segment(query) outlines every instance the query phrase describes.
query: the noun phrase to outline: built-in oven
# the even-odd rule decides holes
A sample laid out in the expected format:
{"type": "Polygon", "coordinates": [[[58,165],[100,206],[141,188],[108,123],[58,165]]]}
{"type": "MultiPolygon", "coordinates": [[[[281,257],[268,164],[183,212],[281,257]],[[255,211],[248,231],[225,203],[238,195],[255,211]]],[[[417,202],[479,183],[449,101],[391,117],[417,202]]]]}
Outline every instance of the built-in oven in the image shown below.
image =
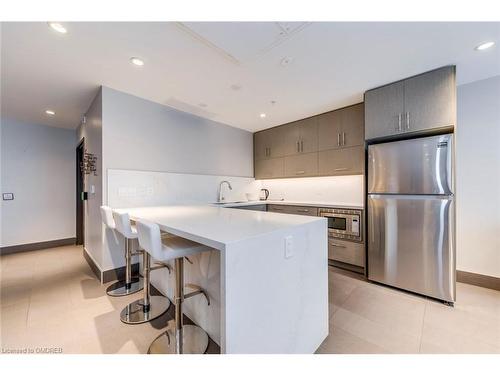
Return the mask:
{"type": "Polygon", "coordinates": [[[348,209],[326,208],[320,208],[319,215],[328,219],[328,229],[330,237],[360,242],[363,240],[361,226],[362,214],[362,210],[348,209]]]}
{"type": "Polygon", "coordinates": [[[328,222],[328,231],[329,235],[328,242],[328,259],[333,262],[332,265],[360,273],[364,273],[365,263],[365,248],[363,240],[363,230],[362,226],[363,214],[362,210],[334,208],[319,208],[318,215],[327,218],[328,222]]]}

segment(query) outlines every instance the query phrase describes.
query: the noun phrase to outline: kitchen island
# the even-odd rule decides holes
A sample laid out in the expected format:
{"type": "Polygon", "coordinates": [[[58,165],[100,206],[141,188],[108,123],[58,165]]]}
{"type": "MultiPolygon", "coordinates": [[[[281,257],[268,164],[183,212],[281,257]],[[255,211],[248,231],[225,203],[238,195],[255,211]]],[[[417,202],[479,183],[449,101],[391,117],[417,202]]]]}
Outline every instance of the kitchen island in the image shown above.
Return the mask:
{"type": "MultiPolygon", "coordinates": [[[[128,212],[132,220],[142,219],[157,223],[161,230],[209,246],[215,250],[201,254],[192,260],[193,264],[186,264],[185,283],[196,283],[207,290],[212,302],[209,307],[202,298],[193,298],[185,302],[185,314],[205,330],[213,340],[220,345],[222,353],[314,353],[328,334],[328,291],[327,224],[324,218],[230,209],[221,207],[201,206],[166,206],[123,209],[118,210],[128,212]]],[[[152,273],[152,282],[155,287],[171,298],[173,293],[173,277],[165,270],[159,270],[152,273]]]]}

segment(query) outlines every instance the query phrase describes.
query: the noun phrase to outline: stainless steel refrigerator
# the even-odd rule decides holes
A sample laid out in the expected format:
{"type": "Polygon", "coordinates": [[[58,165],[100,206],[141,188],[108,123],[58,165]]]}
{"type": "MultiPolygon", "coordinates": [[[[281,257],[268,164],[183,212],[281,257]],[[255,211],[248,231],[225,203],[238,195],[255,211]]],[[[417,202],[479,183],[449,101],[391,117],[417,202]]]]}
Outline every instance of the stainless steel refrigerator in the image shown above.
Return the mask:
{"type": "Polygon", "coordinates": [[[455,299],[455,227],[453,134],[447,134],[380,144],[368,145],[368,184],[367,188],[368,240],[368,279],[452,303],[455,299]]]}

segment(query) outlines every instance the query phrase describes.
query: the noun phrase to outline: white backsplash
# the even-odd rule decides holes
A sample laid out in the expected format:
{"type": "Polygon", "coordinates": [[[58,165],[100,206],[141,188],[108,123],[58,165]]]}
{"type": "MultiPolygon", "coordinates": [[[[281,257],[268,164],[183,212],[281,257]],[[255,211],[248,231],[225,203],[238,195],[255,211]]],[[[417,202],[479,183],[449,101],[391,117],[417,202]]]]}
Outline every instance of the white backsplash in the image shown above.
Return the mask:
{"type": "Polygon", "coordinates": [[[260,190],[260,185],[254,178],[176,173],[129,170],[107,169],[107,189],[108,205],[113,208],[119,208],[164,205],[187,204],[203,204],[216,202],[218,198],[217,194],[220,181],[226,180],[231,183],[233,190],[228,190],[227,184],[223,186],[226,201],[246,201],[245,193],[251,193],[255,194],[260,190]]]}
{"type": "Polygon", "coordinates": [[[271,180],[258,180],[262,187],[270,191],[269,200],[279,200],[303,202],[314,203],[330,203],[342,205],[363,206],[364,202],[364,175],[354,175],[352,176],[314,177],[306,178],[275,179],[271,180]]]}

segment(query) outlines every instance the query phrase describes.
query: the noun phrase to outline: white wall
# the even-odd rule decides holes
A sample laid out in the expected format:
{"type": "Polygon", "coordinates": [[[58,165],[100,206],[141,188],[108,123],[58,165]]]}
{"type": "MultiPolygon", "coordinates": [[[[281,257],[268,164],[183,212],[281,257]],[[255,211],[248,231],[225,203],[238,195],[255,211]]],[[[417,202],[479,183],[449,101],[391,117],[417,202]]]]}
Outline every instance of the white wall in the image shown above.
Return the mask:
{"type": "MultiPolygon", "coordinates": [[[[96,203],[95,215],[89,214],[90,222],[86,236],[90,239],[87,250],[102,270],[113,269],[124,265],[122,242],[109,237],[103,230],[97,204],[102,194],[102,203],[108,204],[107,174],[110,169],[120,169],[146,171],[170,172],[216,176],[230,176],[253,177],[253,137],[252,133],[189,114],[137,97],[102,86],[102,174],[102,183],[96,182],[96,197],[89,197],[89,203],[94,198],[96,203]]],[[[87,125],[90,117],[87,113],[87,125]]]]}
{"type": "Polygon", "coordinates": [[[1,219],[0,247],[71,238],[75,237],[76,196],[75,157],[75,131],[36,124],[28,124],[9,119],[1,119],[1,188],[3,193],[14,193],[14,201],[1,201],[1,219]]]}
{"type": "Polygon", "coordinates": [[[253,137],[252,133],[189,114],[178,110],[108,88],[103,87],[103,148],[105,168],[126,169],[201,174],[253,177],[253,137]]]}
{"type": "Polygon", "coordinates": [[[457,269],[470,272],[493,276],[500,277],[500,76],[463,85],[458,87],[458,111],[456,148],[457,198],[457,269]]]}

